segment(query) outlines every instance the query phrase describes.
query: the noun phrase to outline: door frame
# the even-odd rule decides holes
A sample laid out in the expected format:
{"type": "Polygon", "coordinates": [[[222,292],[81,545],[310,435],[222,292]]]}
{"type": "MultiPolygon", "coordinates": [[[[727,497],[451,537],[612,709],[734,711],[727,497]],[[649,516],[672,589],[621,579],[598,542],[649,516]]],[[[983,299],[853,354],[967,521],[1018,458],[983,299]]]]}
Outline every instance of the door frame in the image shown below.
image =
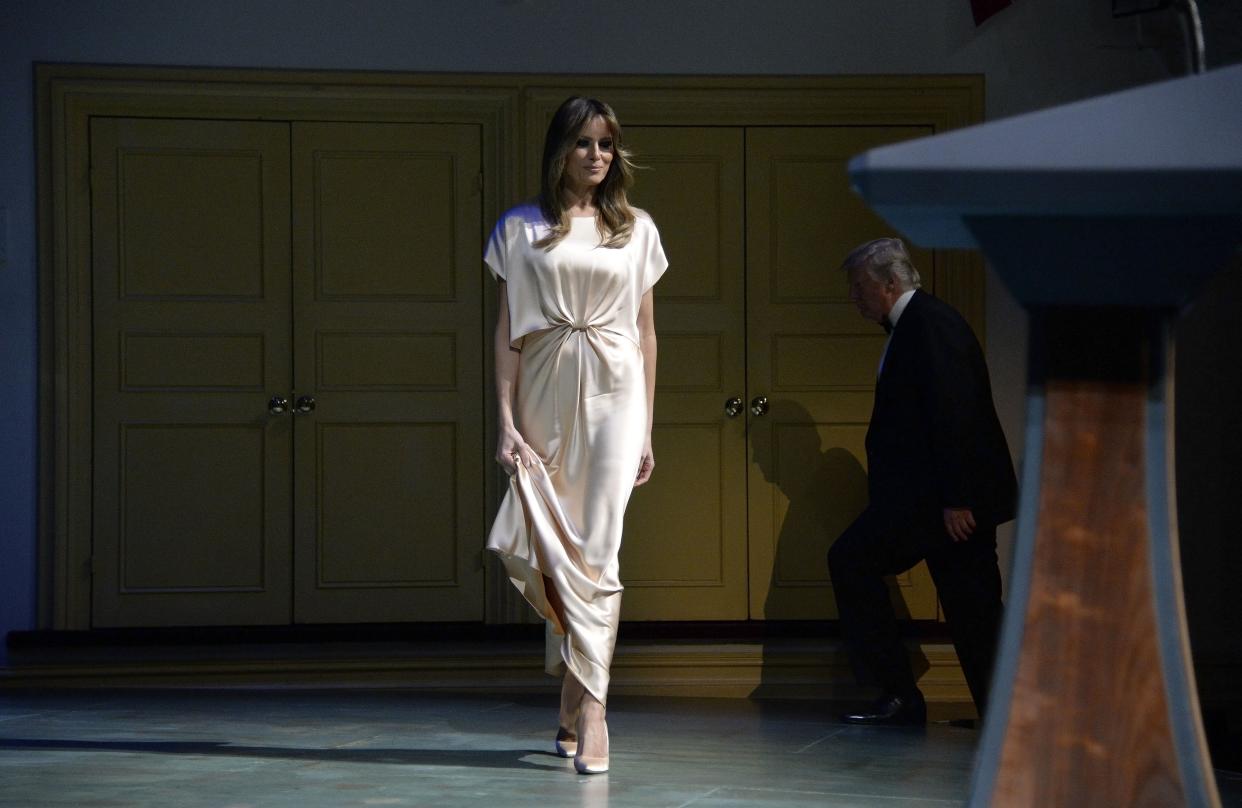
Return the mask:
{"type": "MultiPolygon", "coordinates": [[[[522,198],[538,174],[538,157],[546,123],[555,107],[570,93],[591,93],[606,97],[625,124],[662,126],[810,126],[920,122],[940,132],[983,121],[983,75],[778,77],[611,76],[435,74],[126,67],[41,64],[36,66],[39,426],[38,513],[38,629],[79,630],[91,627],[91,278],[89,122],[93,116],[477,124],[483,137],[483,217],[485,224],[522,198]]],[[[936,293],[961,311],[982,338],[984,334],[984,267],[978,253],[953,251],[937,269],[936,293]]],[[[487,574],[485,612],[488,623],[530,622],[521,599],[510,592],[499,565],[490,564],[487,574]]],[[[485,476],[485,503],[493,510],[502,489],[500,473],[485,476]]],[[[495,316],[494,295],[482,296],[485,334],[495,316]]],[[[495,425],[484,415],[484,447],[494,445],[495,425]]],[[[486,339],[481,374],[491,373],[491,339],[486,339]]],[[[484,383],[486,415],[494,411],[493,386],[484,383]]]]}

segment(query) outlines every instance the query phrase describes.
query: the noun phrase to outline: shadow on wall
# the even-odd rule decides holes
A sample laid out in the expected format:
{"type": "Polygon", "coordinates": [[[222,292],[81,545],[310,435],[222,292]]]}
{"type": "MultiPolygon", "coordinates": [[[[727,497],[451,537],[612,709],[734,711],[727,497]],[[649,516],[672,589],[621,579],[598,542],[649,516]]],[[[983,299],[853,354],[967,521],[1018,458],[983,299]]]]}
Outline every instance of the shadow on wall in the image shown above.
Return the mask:
{"type": "MultiPolygon", "coordinates": [[[[767,621],[782,621],[796,614],[809,586],[822,591],[826,603],[815,603],[815,612],[837,614],[828,584],[827,555],[830,546],[868,504],[867,473],[853,451],[843,446],[824,447],[821,434],[810,412],[793,400],[774,400],[771,406],[772,429],[753,429],[750,433],[754,460],[767,482],[774,484],[787,502],[775,544],[775,558],[765,606],[767,621]]],[[[792,645],[790,639],[771,635],[764,638],[762,679],[750,698],[776,698],[812,695],[820,697],[856,697],[862,693],[855,686],[842,649],[807,670],[805,655],[784,653],[792,645]]],[[[911,617],[895,578],[886,579],[898,620],[905,622],[911,617]]],[[[915,676],[920,678],[930,665],[920,649],[913,660],[915,676]]],[[[805,640],[824,640],[822,623],[807,624],[810,635],[801,635],[805,640]]],[[[865,682],[871,678],[867,671],[857,671],[865,682]]],[[[839,631],[833,630],[828,639],[839,640],[839,631]]]]}

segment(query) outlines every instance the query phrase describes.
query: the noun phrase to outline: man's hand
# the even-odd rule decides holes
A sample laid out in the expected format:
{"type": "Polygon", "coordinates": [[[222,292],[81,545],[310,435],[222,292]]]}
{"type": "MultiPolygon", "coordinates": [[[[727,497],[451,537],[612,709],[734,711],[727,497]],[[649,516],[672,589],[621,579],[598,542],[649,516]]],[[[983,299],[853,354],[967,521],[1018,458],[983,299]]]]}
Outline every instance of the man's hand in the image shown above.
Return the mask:
{"type": "Polygon", "coordinates": [[[955,542],[962,542],[968,540],[976,525],[971,508],[944,508],[943,513],[943,518],[946,531],[955,542]]]}

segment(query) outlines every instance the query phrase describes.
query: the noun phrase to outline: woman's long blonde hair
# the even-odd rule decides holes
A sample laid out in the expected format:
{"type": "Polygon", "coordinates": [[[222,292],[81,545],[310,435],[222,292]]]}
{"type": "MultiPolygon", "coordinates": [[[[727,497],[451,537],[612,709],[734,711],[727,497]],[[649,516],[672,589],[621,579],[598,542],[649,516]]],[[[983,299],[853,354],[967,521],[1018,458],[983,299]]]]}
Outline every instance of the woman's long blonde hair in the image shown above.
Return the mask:
{"type": "Polygon", "coordinates": [[[633,183],[634,164],[630,161],[630,154],[622,145],[620,125],[612,107],[597,99],[574,96],[569,98],[556,110],[545,136],[539,204],[544,217],[550,228],[549,234],[534,243],[547,251],[565,238],[571,225],[568,207],[565,203],[565,164],[583,128],[596,117],[603,119],[613,139],[613,157],[606,175],[595,191],[596,225],[601,237],[601,246],[618,248],[627,244],[632,234],[636,215],[627,198],[627,190],[633,183]]]}

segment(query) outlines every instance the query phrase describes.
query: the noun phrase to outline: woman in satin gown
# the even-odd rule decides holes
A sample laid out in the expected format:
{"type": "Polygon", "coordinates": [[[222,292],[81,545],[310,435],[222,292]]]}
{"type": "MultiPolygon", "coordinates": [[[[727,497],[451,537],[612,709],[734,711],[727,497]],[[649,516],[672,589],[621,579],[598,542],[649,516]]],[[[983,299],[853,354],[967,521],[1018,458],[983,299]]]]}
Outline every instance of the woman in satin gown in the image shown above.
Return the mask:
{"type": "Polygon", "coordinates": [[[546,671],[563,679],[556,751],[584,774],[608,771],[608,742],[605,707],[621,602],[618,560],[625,508],[633,488],[648,481],[655,466],[651,436],[656,358],[652,287],[668,265],[651,217],[629,205],[626,194],[633,172],[613,110],[600,101],[573,96],[554,115],[545,138],[539,199],[504,213],[489,239],[484,261],[498,280],[498,317],[495,340],[499,435],[496,459],[510,475],[510,483],[486,545],[501,557],[512,583],[546,620],[546,671]]]}

